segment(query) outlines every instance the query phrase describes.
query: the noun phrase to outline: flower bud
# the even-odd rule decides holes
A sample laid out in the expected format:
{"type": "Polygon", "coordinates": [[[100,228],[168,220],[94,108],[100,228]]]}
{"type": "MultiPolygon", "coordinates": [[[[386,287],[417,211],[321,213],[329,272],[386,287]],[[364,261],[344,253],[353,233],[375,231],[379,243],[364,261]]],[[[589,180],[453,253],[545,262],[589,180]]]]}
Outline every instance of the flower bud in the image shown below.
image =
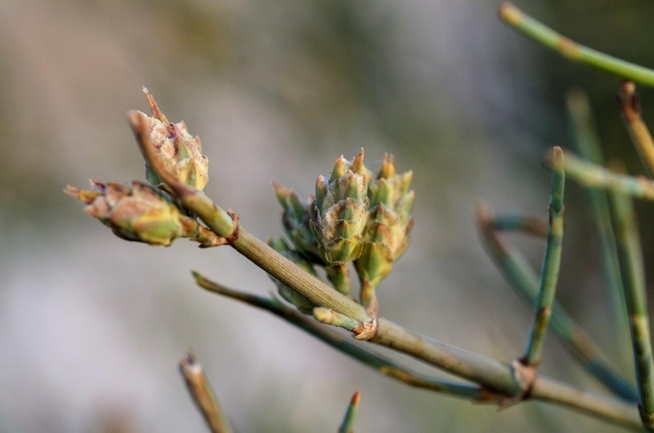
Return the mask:
{"type": "MultiPolygon", "coordinates": [[[[150,139],[156,151],[156,157],[160,159],[168,170],[185,183],[199,190],[203,189],[208,182],[208,158],[203,155],[199,137],[194,137],[190,135],[184,122],[174,123],[170,122],[160,110],[155,101],[146,88],[142,89],[146,95],[151,108],[152,118],[140,112],[138,113],[146,119],[150,132],[150,139]]],[[[156,186],[163,183],[146,162],[146,177],[150,183],[156,186]]]]}
{"type": "Polygon", "coordinates": [[[364,155],[363,150],[350,162],[341,156],[337,161],[329,178],[320,175],[316,182],[316,196],[310,207],[310,226],[319,244],[320,252],[327,263],[344,263],[355,259],[360,255],[362,246],[362,234],[367,220],[368,200],[367,194],[368,180],[366,170],[363,164],[364,155]]]}
{"type": "Polygon", "coordinates": [[[370,205],[369,217],[364,230],[362,255],[354,262],[356,270],[362,284],[361,299],[363,305],[367,306],[375,295],[375,289],[379,284],[391,271],[395,262],[399,259],[409,246],[410,240],[409,234],[413,226],[414,219],[411,215],[415,196],[414,191],[409,191],[412,175],[410,171],[403,174],[396,174],[392,156],[386,155],[375,180],[370,183],[368,190],[370,205]]]}
{"type": "Polygon", "coordinates": [[[298,252],[304,256],[311,262],[320,265],[324,265],[325,263],[320,252],[318,242],[313,233],[310,226],[310,201],[302,199],[296,192],[273,182],[276,196],[284,211],[282,217],[282,223],[286,234],[290,238],[298,252]]]}
{"type": "MultiPolygon", "coordinates": [[[[296,306],[299,311],[305,314],[312,314],[316,305],[306,297],[292,289],[271,276],[270,277],[277,286],[280,296],[290,303],[296,306]]],[[[275,240],[269,238],[268,244],[278,252],[304,270],[314,276],[317,275],[312,265],[307,261],[296,251],[289,246],[284,239],[280,238],[275,240]]]]}
{"type": "Polygon", "coordinates": [[[85,211],[111,229],[115,235],[125,240],[145,243],[155,246],[159,245],[168,246],[177,238],[184,237],[200,242],[203,247],[217,246],[223,244],[224,240],[198,224],[196,220],[184,215],[165,193],[145,183],[134,181],[130,184],[115,182],[106,183],[91,181],[94,190],[82,190],[76,187],[68,186],[65,191],[69,195],[78,199],[87,205],[85,211]]]}

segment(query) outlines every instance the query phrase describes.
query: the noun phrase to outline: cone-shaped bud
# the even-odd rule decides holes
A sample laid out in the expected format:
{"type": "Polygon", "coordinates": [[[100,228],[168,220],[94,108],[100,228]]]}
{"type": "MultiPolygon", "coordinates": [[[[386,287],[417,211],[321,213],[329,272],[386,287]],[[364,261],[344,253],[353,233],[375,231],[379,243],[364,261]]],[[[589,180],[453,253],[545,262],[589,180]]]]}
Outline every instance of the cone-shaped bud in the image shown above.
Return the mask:
{"type": "Polygon", "coordinates": [[[329,263],[344,263],[355,259],[360,255],[362,246],[362,236],[368,214],[368,205],[369,201],[367,196],[368,182],[367,170],[363,164],[364,155],[363,150],[350,162],[341,156],[336,162],[330,177],[319,176],[316,182],[316,196],[310,207],[311,228],[319,244],[319,248],[325,261],[329,263]]]}
{"type": "MultiPolygon", "coordinates": [[[[296,306],[299,311],[305,314],[312,314],[316,305],[307,298],[271,276],[270,277],[277,286],[280,296],[290,303],[296,306]]],[[[269,238],[268,244],[278,252],[293,262],[298,266],[315,277],[317,275],[312,265],[307,261],[296,251],[289,246],[284,239],[280,238],[275,240],[269,238]]]]}
{"type": "Polygon", "coordinates": [[[294,191],[273,182],[273,185],[277,198],[283,209],[282,222],[286,234],[290,238],[298,252],[308,259],[311,262],[320,265],[324,265],[325,263],[319,250],[318,242],[313,233],[310,226],[310,214],[309,210],[311,201],[303,199],[294,191]]]}
{"type": "MultiPolygon", "coordinates": [[[[155,148],[156,155],[164,164],[167,169],[185,183],[199,190],[203,189],[208,182],[208,158],[202,154],[200,139],[190,135],[184,122],[174,123],[168,121],[167,117],[163,114],[146,88],[142,89],[146,95],[151,108],[152,117],[140,113],[147,121],[150,132],[150,139],[155,148]]],[[[150,183],[156,186],[163,183],[146,162],[146,177],[150,183]]]]}
{"type": "Polygon", "coordinates": [[[362,284],[362,302],[365,306],[374,295],[374,290],[379,284],[391,271],[394,263],[399,259],[409,246],[410,240],[409,234],[413,226],[412,210],[415,197],[414,191],[409,191],[412,176],[412,172],[401,174],[396,174],[392,156],[386,155],[375,180],[369,185],[368,192],[370,203],[370,213],[364,232],[364,245],[362,254],[355,262],[355,267],[362,284]]]}
{"type": "Polygon", "coordinates": [[[69,195],[78,199],[87,205],[85,211],[111,229],[115,235],[126,240],[140,242],[155,246],[159,245],[168,246],[177,238],[186,237],[199,242],[205,247],[221,245],[225,241],[198,224],[196,220],[184,215],[165,193],[147,184],[135,181],[130,184],[115,182],[106,183],[91,181],[94,190],[82,190],[76,187],[68,186],[65,191],[69,195]]]}

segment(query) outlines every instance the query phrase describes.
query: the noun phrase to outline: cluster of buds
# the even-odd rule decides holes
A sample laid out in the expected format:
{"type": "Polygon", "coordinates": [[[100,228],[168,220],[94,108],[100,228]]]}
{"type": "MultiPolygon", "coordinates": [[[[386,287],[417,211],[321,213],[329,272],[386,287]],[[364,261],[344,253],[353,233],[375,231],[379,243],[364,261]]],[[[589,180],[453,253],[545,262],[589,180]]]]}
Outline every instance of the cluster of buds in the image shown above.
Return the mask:
{"type": "Polygon", "coordinates": [[[202,226],[194,219],[184,214],[166,193],[142,182],[134,181],[130,184],[115,182],[104,183],[95,181],[91,181],[93,189],[85,190],[70,186],[65,189],[66,193],[86,204],[85,211],[111,229],[116,236],[126,240],[144,243],[155,246],[169,246],[176,238],[187,238],[201,243],[201,247],[211,247],[223,244],[224,240],[202,226]]]}
{"type": "Polygon", "coordinates": [[[304,200],[295,192],[274,183],[276,195],[284,210],[282,220],[287,235],[294,244],[294,252],[285,244],[288,254],[297,254],[304,260],[325,268],[327,276],[337,290],[347,295],[351,294],[348,263],[353,261],[361,284],[360,301],[373,316],[377,311],[376,289],[380,283],[391,271],[394,264],[408,248],[413,221],[411,215],[415,194],[409,189],[413,173],[396,174],[393,158],[386,155],[381,168],[376,175],[363,165],[363,151],[350,162],[341,156],[337,161],[329,178],[319,176],[316,183],[316,192],[314,201],[304,200]]]}
{"type": "MultiPolygon", "coordinates": [[[[296,306],[300,312],[311,315],[316,305],[307,298],[271,276],[270,277],[277,286],[279,295],[290,303],[296,306]]],[[[314,268],[311,263],[306,260],[303,256],[289,246],[284,239],[280,238],[275,240],[269,239],[268,244],[275,250],[304,270],[314,276],[317,276],[314,268]]]]}
{"type": "MultiPolygon", "coordinates": [[[[150,129],[150,140],[155,149],[155,157],[161,161],[166,169],[182,181],[198,190],[203,190],[208,182],[208,158],[203,154],[199,137],[190,135],[184,122],[174,123],[170,122],[157,105],[151,94],[144,87],[143,91],[146,95],[151,108],[152,118],[140,112],[150,129]]],[[[146,177],[150,183],[157,186],[163,183],[146,162],[146,177]]]]}
{"type": "Polygon", "coordinates": [[[363,162],[364,155],[363,150],[350,162],[341,156],[336,162],[330,177],[319,176],[316,181],[315,198],[310,207],[311,228],[319,244],[319,248],[326,262],[331,263],[344,263],[354,260],[361,254],[362,246],[362,235],[366,223],[369,200],[367,196],[368,178],[363,162]]]}
{"type": "Polygon", "coordinates": [[[411,215],[415,196],[415,192],[409,189],[412,178],[412,171],[401,174],[396,174],[392,157],[386,155],[382,165],[375,179],[369,183],[368,194],[370,202],[370,210],[368,219],[364,230],[362,255],[354,262],[361,284],[361,303],[373,312],[377,309],[375,291],[380,282],[390,273],[395,262],[403,255],[410,243],[409,235],[415,221],[411,215]]]}

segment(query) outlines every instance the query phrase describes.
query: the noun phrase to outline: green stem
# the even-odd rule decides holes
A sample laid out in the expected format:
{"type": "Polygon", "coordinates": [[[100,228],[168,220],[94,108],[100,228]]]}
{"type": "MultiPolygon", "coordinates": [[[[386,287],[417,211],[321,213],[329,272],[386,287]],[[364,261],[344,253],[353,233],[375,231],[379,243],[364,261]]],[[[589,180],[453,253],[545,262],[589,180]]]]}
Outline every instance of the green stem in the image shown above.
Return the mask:
{"type": "Polygon", "coordinates": [[[341,425],[339,428],[338,433],[353,433],[354,423],[356,416],[358,408],[359,403],[361,398],[361,394],[356,391],[352,397],[341,425]]]}
{"type": "Polygon", "coordinates": [[[622,117],[631,139],[639,155],[644,166],[649,174],[650,178],[654,176],[654,141],[641,115],[641,109],[634,82],[626,81],[621,83],[617,98],[619,104],[622,117]]]}
{"type": "Polygon", "coordinates": [[[532,325],[528,345],[522,361],[525,366],[537,366],[541,361],[541,355],[545,336],[549,323],[557,285],[562,251],[564,216],[564,206],[563,202],[565,177],[563,167],[564,156],[561,148],[555,147],[553,153],[553,167],[551,191],[549,210],[549,222],[545,255],[542,267],[540,283],[536,304],[536,312],[532,325]]]}
{"type": "Polygon", "coordinates": [[[314,321],[278,300],[266,298],[234,290],[209,280],[195,271],[193,275],[198,285],[208,291],[243,302],[249,305],[269,312],[283,319],[313,336],[339,351],[348,355],[387,377],[397,380],[410,386],[464,398],[476,400],[483,398],[481,387],[447,381],[435,377],[429,376],[403,366],[392,360],[372,351],[365,349],[355,342],[314,321]]]}
{"type": "Polygon", "coordinates": [[[351,284],[349,267],[349,263],[330,264],[324,265],[327,277],[337,291],[347,296],[351,296],[351,284]]]}
{"type": "Polygon", "coordinates": [[[510,3],[501,3],[498,12],[499,17],[503,22],[514,30],[542,45],[553,50],[572,61],[584,64],[599,70],[649,86],[654,86],[654,71],[650,69],[610,56],[579,44],[558,33],[524,13],[510,3]]]}
{"type": "Polygon", "coordinates": [[[186,358],[180,361],[180,371],[184,378],[188,389],[194,402],[202,414],[212,433],[232,433],[232,430],[223,412],[210,383],[193,353],[189,352],[186,358]]]}
{"type": "MultiPolygon", "coordinates": [[[[621,174],[615,173],[601,166],[574,156],[567,151],[564,167],[567,177],[587,187],[596,189],[613,191],[643,199],[654,200],[654,182],[643,177],[633,177],[621,174]]],[[[545,161],[546,165],[551,166],[551,162],[546,156],[545,161]]]]}
{"type": "MultiPolygon", "coordinates": [[[[587,192],[601,248],[604,275],[606,282],[605,286],[609,293],[616,325],[614,329],[616,340],[620,342],[620,353],[624,355],[622,358],[626,359],[626,354],[631,350],[623,336],[629,335],[628,320],[625,307],[625,302],[615,237],[611,221],[611,213],[608,196],[605,191],[589,188],[587,192]]],[[[588,99],[583,91],[578,90],[567,93],[567,106],[573,133],[573,140],[578,151],[582,158],[600,166],[605,164],[600,141],[588,99]]]]}
{"type": "Polygon", "coordinates": [[[548,225],[538,218],[527,216],[503,215],[498,215],[492,220],[493,230],[500,232],[509,231],[517,231],[537,237],[546,239],[548,231],[548,225]]]}
{"type": "MultiPolygon", "coordinates": [[[[482,402],[499,402],[507,398],[476,386],[451,382],[423,374],[403,366],[392,360],[374,352],[363,348],[355,342],[310,319],[288,306],[274,299],[270,299],[230,289],[207,279],[194,271],[193,276],[199,286],[211,292],[237,300],[269,312],[285,320],[329,345],[337,350],[350,356],[386,376],[412,387],[450,395],[456,397],[482,402]]],[[[582,391],[540,376],[534,383],[531,398],[544,401],[573,409],[627,428],[638,430],[641,426],[637,413],[631,405],[609,397],[605,397],[582,391]]]]}
{"type": "MultiPolygon", "coordinates": [[[[553,331],[564,342],[566,347],[571,353],[597,380],[617,395],[629,401],[638,401],[638,396],[630,384],[617,374],[609,365],[601,351],[582,327],[574,321],[561,305],[554,299],[551,319],[553,331]]],[[[510,247],[508,243],[493,230],[493,218],[491,208],[481,205],[478,209],[478,225],[488,252],[511,286],[529,305],[533,305],[537,300],[539,280],[532,268],[518,251],[510,247]]]]}
{"type": "Polygon", "coordinates": [[[654,431],[654,372],[645,286],[645,275],[642,252],[633,205],[629,197],[615,193],[612,196],[614,222],[616,227],[618,251],[626,303],[630,323],[631,335],[637,379],[640,396],[640,403],[639,407],[644,424],[650,431],[654,431]]]}

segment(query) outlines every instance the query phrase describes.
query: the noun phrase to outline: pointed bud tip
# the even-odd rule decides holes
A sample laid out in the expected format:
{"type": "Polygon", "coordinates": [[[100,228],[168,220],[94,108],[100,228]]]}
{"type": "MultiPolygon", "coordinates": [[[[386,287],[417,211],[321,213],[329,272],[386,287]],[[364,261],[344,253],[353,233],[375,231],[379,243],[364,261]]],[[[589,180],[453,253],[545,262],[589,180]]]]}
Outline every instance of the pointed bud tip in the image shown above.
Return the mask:
{"type": "Polygon", "coordinates": [[[350,405],[354,407],[356,407],[358,406],[361,399],[361,393],[358,391],[356,391],[352,396],[350,405]]]}
{"type": "Polygon", "coordinates": [[[365,149],[361,148],[360,152],[356,155],[352,162],[351,167],[352,165],[352,169],[355,173],[359,173],[363,170],[364,154],[364,150],[365,149]]]}

